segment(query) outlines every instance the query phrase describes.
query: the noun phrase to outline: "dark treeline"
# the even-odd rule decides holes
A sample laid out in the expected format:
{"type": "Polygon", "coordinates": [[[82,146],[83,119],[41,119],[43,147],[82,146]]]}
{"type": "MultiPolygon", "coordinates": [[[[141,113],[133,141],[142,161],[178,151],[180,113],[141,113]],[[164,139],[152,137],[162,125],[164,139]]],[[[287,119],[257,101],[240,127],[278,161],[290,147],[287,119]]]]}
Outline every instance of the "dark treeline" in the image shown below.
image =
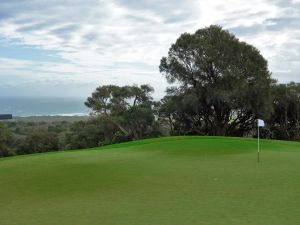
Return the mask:
{"type": "Polygon", "coordinates": [[[10,122],[0,125],[0,156],[5,156],[57,150],[74,149],[93,147],[132,140],[169,135],[197,135],[242,136],[252,137],[256,136],[256,119],[260,118],[266,120],[266,127],[261,131],[264,138],[300,141],[300,84],[292,82],[288,84],[278,84],[271,76],[267,62],[256,48],[244,42],[239,41],[234,35],[218,26],[214,25],[197,31],[193,34],[183,33],[170,48],[167,56],[162,58],[159,68],[170,84],[176,84],[167,89],[166,96],[159,101],[154,101],[152,97],[154,90],[150,85],[132,86],[123,86],[109,85],[99,86],[86,101],[85,105],[93,112],[88,120],[76,122],[71,122],[50,123],[45,125],[33,124],[33,128],[28,130],[10,122]]]}

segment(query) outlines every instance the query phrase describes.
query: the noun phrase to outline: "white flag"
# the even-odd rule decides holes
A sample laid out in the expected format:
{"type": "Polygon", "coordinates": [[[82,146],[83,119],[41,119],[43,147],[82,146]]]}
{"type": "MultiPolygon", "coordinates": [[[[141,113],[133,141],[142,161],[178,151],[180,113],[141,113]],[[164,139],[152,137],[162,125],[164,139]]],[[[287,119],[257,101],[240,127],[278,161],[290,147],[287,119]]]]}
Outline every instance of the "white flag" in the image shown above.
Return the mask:
{"type": "Polygon", "coordinates": [[[263,120],[259,119],[258,120],[258,126],[260,127],[264,127],[265,126],[265,122],[263,120]]]}

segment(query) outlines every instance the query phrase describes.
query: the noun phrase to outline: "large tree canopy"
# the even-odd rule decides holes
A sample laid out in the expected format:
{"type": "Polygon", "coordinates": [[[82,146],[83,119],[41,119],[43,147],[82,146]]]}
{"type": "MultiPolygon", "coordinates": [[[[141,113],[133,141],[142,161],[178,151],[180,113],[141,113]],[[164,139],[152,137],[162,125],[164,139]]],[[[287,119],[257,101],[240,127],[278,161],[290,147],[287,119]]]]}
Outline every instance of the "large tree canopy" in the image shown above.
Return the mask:
{"type": "MultiPolygon", "coordinates": [[[[267,62],[256,48],[244,42],[239,41],[234,35],[218,26],[213,25],[204,29],[200,29],[193,34],[183,33],[169,49],[168,56],[161,59],[160,70],[166,77],[169,83],[179,83],[179,87],[171,89],[168,96],[181,96],[182,101],[186,101],[193,102],[193,110],[187,104],[179,103],[183,105],[180,109],[182,112],[184,105],[187,105],[186,109],[191,111],[184,114],[189,114],[187,118],[196,114],[201,118],[201,125],[199,125],[199,119],[195,120],[195,127],[201,127],[204,132],[211,135],[242,135],[251,129],[255,118],[259,117],[266,118],[271,111],[271,100],[270,90],[272,82],[271,75],[268,69],[267,62]],[[189,97],[184,98],[185,94],[189,97]]],[[[196,128],[194,132],[199,133],[196,128]]]]}
{"type": "Polygon", "coordinates": [[[85,103],[86,106],[92,109],[93,114],[101,117],[106,120],[106,124],[109,122],[113,123],[117,129],[111,133],[121,132],[126,136],[138,139],[146,135],[154,121],[154,114],[152,109],[153,103],[151,95],[153,89],[150,85],[132,86],[125,86],[121,87],[113,85],[103,85],[105,86],[100,86],[93,92],[91,97],[89,97],[85,103]]]}
{"type": "Polygon", "coordinates": [[[292,82],[288,84],[281,84],[277,85],[272,88],[273,100],[273,106],[274,110],[271,117],[268,121],[270,125],[270,131],[273,138],[277,139],[300,140],[300,83],[292,82]]]}

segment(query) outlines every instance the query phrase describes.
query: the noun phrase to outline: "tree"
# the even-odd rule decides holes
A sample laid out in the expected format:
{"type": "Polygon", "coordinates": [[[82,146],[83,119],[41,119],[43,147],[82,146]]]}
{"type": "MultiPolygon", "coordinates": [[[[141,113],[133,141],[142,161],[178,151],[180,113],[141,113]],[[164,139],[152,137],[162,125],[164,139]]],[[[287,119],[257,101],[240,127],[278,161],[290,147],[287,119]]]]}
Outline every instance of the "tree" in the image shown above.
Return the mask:
{"type": "Polygon", "coordinates": [[[300,83],[292,82],[288,84],[280,84],[273,86],[272,90],[273,98],[273,103],[274,111],[270,119],[269,118],[270,129],[273,138],[278,139],[285,139],[290,140],[288,139],[300,140],[300,83]]]}
{"type": "Polygon", "coordinates": [[[150,127],[154,120],[153,110],[152,109],[153,103],[151,95],[153,91],[152,87],[148,85],[135,86],[125,86],[121,87],[113,85],[105,85],[97,88],[95,92],[93,92],[91,97],[89,97],[85,103],[86,106],[92,109],[92,114],[99,117],[103,119],[105,118],[106,123],[110,122],[116,127],[118,128],[118,132],[122,132],[123,136],[135,138],[138,139],[146,135],[147,131],[150,127]]]}
{"type": "Polygon", "coordinates": [[[267,118],[271,109],[271,85],[273,81],[267,67],[267,62],[255,47],[240,41],[232,34],[218,26],[214,25],[200,29],[193,34],[183,33],[169,49],[168,56],[161,59],[160,72],[166,76],[167,80],[171,84],[176,82],[180,85],[177,89],[173,89],[171,96],[181,96],[182,105],[186,100],[185,96],[189,96],[189,100],[195,104],[191,112],[185,112],[185,118],[192,122],[194,127],[198,127],[207,134],[212,135],[241,135],[250,130],[256,117],[267,118]],[[192,120],[188,117],[194,117],[196,113],[201,119],[192,120]]]}
{"type": "Polygon", "coordinates": [[[89,120],[76,122],[71,126],[70,132],[66,134],[66,138],[67,148],[72,149],[88,148],[93,147],[100,146],[108,144],[115,143],[126,140],[126,137],[122,136],[122,134],[119,130],[117,126],[113,123],[106,117],[91,117],[89,120]]]}
{"type": "Polygon", "coordinates": [[[202,134],[201,127],[202,129],[201,117],[199,114],[197,104],[197,97],[194,93],[190,91],[185,93],[181,93],[176,89],[172,88],[167,90],[167,95],[161,100],[161,104],[160,108],[159,113],[160,120],[162,124],[168,123],[170,130],[171,135],[185,135],[202,134]]]}
{"type": "Polygon", "coordinates": [[[6,126],[1,123],[0,124],[0,157],[5,157],[9,156],[14,155],[14,153],[12,147],[14,140],[14,138],[11,132],[10,131],[6,126]]]}
{"type": "Polygon", "coordinates": [[[42,152],[55,151],[59,150],[59,146],[58,143],[59,143],[57,135],[53,133],[48,132],[47,130],[41,129],[36,129],[26,136],[26,137],[20,145],[18,149],[18,154],[26,154],[37,153],[42,152]]]}
{"type": "Polygon", "coordinates": [[[133,135],[134,139],[140,139],[146,136],[148,136],[147,132],[151,130],[154,120],[154,115],[152,110],[150,106],[146,104],[143,104],[139,105],[134,105],[129,109],[125,113],[124,117],[128,124],[133,135]]]}

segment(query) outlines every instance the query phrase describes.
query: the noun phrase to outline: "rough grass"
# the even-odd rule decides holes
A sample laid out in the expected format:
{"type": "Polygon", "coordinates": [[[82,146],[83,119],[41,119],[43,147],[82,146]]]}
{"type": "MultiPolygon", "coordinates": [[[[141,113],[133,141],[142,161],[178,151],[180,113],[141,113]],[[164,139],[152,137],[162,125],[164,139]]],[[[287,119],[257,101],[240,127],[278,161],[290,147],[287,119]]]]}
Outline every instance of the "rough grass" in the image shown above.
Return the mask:
{"type": "Polygon", "coordinates": [[[275,141],[261,141],[261,164],[256,162],[256,139],[197,137],[174,137],[169,138],[152,139],[109,146],[97,149],[67,152],[40,154],[0,160],[0,225],[7,225],[195,225],[300,225],[300,143],[275,141]]]}

